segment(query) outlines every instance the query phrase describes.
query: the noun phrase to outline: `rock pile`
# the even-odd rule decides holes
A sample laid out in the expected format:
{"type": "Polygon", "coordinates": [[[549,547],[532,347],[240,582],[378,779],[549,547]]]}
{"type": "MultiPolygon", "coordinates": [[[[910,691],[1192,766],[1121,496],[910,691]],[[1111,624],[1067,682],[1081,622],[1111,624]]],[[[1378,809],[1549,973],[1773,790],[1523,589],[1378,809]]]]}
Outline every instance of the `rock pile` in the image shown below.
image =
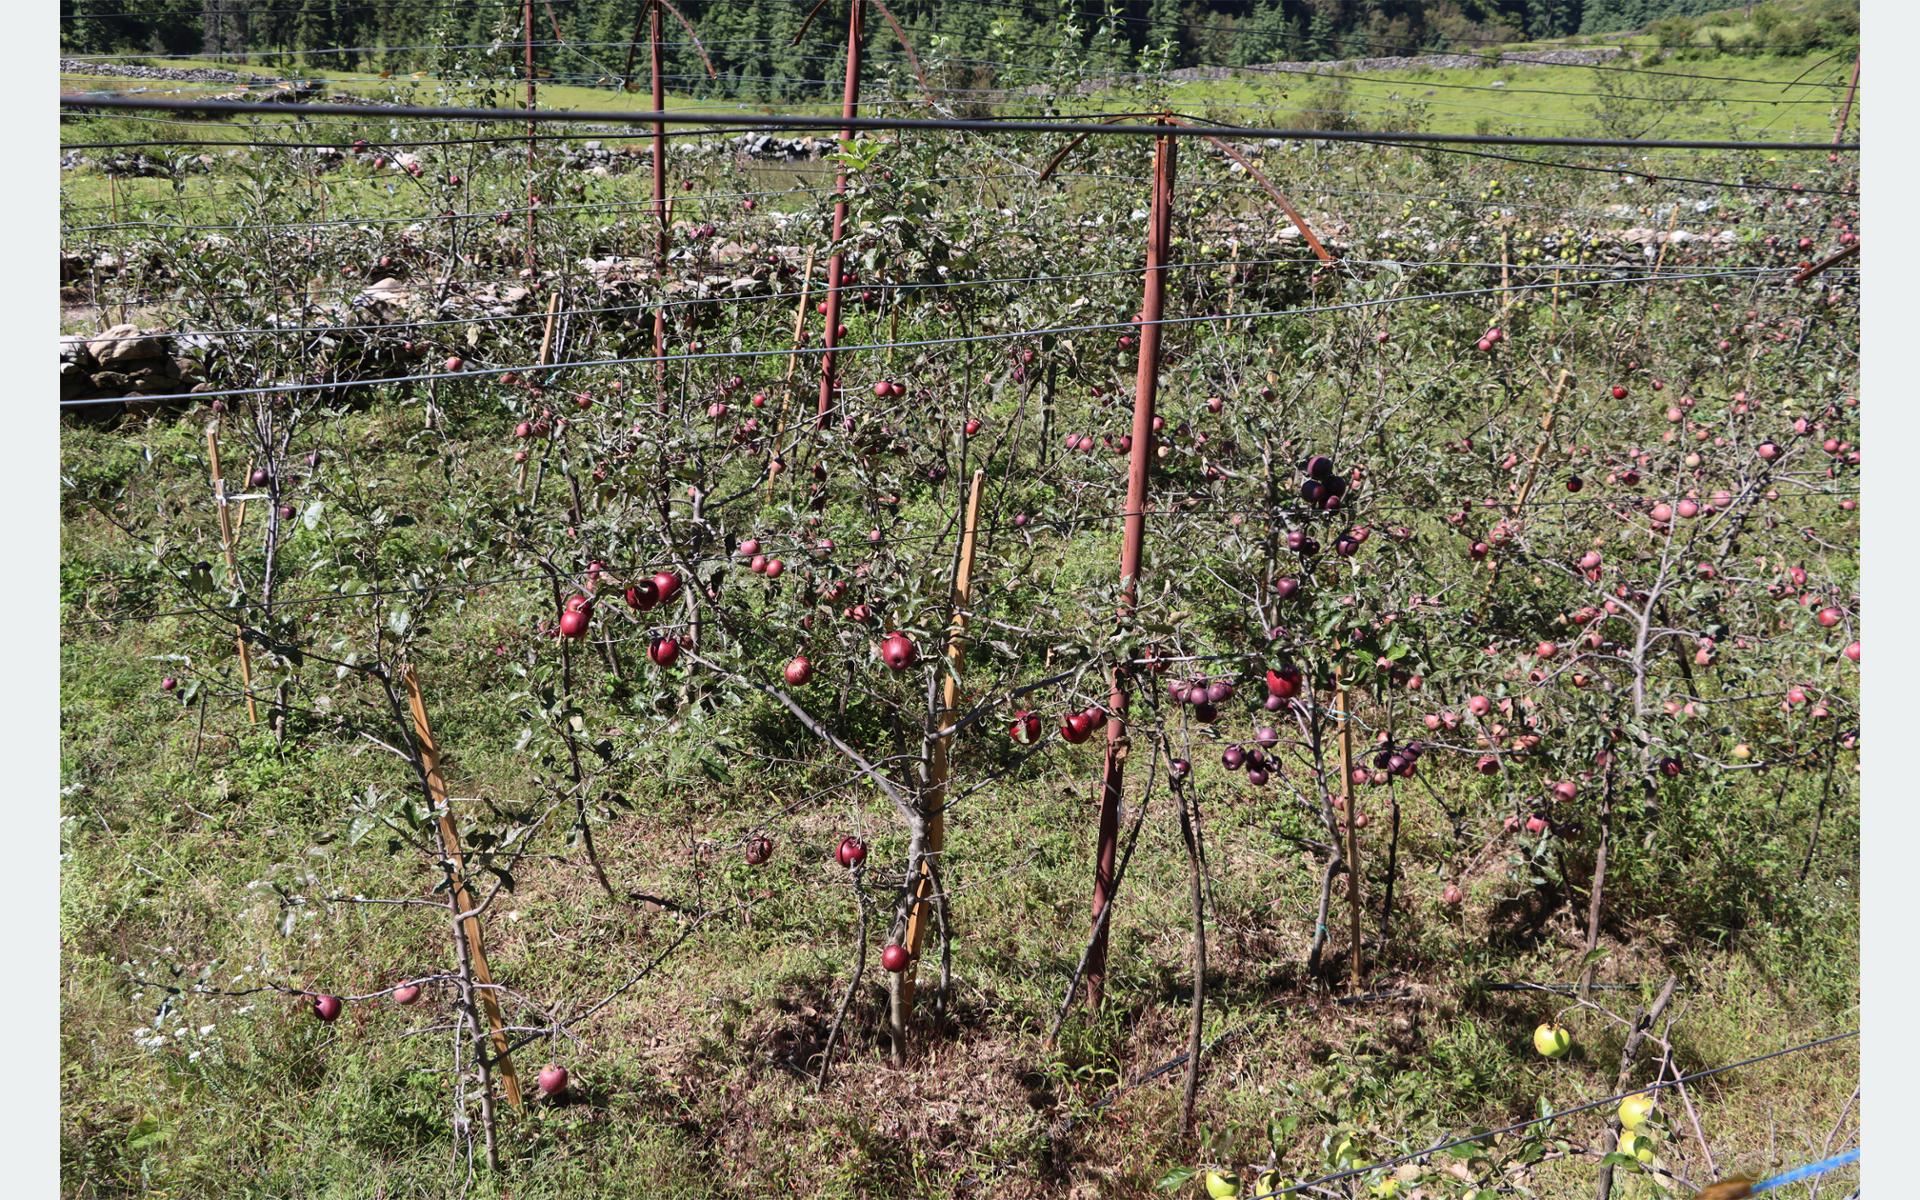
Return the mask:
{"type": "Polygon", "coordinates": [[[164,333],[140,330],[135,324],[116,325],[93,337],[64,337],[60,345],[60,400],[69,400],[167,395],[206,389],[208,385],[200,382],[198,367],[190,359],[176,355],[172,339],[164,333]]]}
{"type": "Polygon", "coordinates": [[[69,75],[160,81],[237,84],[277,84],[285,81],[273,77],[242,73],[228,70],[204,68],[181,69],[177,68],[160,68],[117,61],[103,63],[62,57],[59,61],[59,73],[69,75]]]}

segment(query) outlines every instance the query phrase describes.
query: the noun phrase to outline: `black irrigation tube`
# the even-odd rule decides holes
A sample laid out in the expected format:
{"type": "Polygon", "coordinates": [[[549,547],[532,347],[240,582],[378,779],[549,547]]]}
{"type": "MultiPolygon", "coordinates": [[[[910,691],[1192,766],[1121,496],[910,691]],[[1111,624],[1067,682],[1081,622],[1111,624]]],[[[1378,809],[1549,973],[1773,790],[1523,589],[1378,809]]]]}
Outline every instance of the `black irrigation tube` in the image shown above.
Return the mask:
{"type": "MultiPolygon", "coordinates": [[[[1052,133],[1338,141],[1417,145],[1422,144],[1792,152],[1858,151],[1859,142],[1771,142],[1695,139],[1647,139],[1419,132],[1398,133],[1185,124],[1105,124],[1065,120],[806,116],[802,115],[664,111],[542,110],[535,115],[524,109],[423,106],[384,106],[372,115],[364,105],[319,103],[299,106],[302,116],[375,116],[393,119],[527,122],[531,117],[545,122],[596,123],[625,126],[698,124],[805,130],[913,131],[918,130],[983,133],[1052,133]]],[[[145,110],[239,114],[288,114],[288,105],[270,102],[61,95],[60,107],[69,110],[145,110]]]]}

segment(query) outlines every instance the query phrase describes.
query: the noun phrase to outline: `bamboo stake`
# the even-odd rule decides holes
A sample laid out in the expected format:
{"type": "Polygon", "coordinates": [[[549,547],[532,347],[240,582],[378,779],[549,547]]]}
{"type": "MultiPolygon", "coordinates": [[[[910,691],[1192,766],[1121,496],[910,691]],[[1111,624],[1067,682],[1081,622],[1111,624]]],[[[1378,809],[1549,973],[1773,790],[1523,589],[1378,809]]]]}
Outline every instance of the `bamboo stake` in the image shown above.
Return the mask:
{"type": "MultiPolygon", "coordinates": [[[[667,284],[671,219],[666,190],[666,144],[664,123],[656,122],[652,126],[651,171],[653,206],[657,222],[655,234],[655,261],[658,284],[664,299],[667,284]]],[[[659,0],[648,0],[652,103],[657,113],[666,109],[662,48],[663,36],[662,6],[659,0]]],[[[654,317],[654,351],[656,358],[656,404],[664,414],[666,406],[667,366],[665,356],[667,331],[665,309],[657,308],[654,317]]]]}
{"type": "MultiPolygon", "coordinates": [[[[430,800],[435,810],[442,850],[455,866],[454,899],[460,913],[470,913],[474,905],[464,883],[464,856],[441,769],[441,756],[431,728],[416,673],[411,666],[402,667],[400,677],[406,689],[430,800]]],[[[509,1043],[482,940],[482,933],[478,915],[469,915],[461,922],[471,957],[473,974],[480,986],[481,1005],[488,1020],[506,1097],[513,1108],[523,1107],[521,1086],[511,1059],[509,1043]]]]}
{"type": "MultiPolygon", "coordinates": [[[[1527,474],[1509,514],[1517,517],[1524,507],[1536,481],[1540,464],[1552,441],[1552,433],[1559,409],[1559,401],[1572,378],[1570,370],[1563,368],[1546,403],[1546,411],[1541,421],[1542,439],[1531,457],[1527,474]]],[[[1488,592],[1489,596],[1497,585],[1503,559],[1497,557],[1492,563],[1488,592]]]]}
{"type": "MultiPolygon", "coordinates": [[[[809,246],[803,272],[802,285],[794,319],[793,350],[789,356],[784,377],[778,414],[773,426],[776,431],[785,427],[786,415],[792,391],[792,382],[796,372],[807,309],[810,299],[811,273],[815,260],[816,248],[809,246]]],[[[767,474],[767,490],[771,494],[777,473],[774,466],[779,457],[777,442],[769,445],[769,462],[767,474]]]]}
{"type": "MultiPolygon", "coordinates": [[[[241,585],[234,545],[234,535],[219,455],[217,423],[210,423],[207,428],[207,439],[210,462],[210,476],[219,521],[222,545],[231,587],[237,591],[241,585]]],[[[250,723],[258,724],[258,715],[251,680],[250,652],[242,631],[235,635],[241,676],[250,723]]]]}
{"type": "MultiPolygon", "coordinates": [[[[232,529],[234,537],[238,539],[242,534],[248,506],[248,501],[243,490],[242,497],[234,506],[232,529]]],[[[243,488],[251,486],[251,478],[254,467],[253,461],[250,457],[243,473],[243,488]]]]}
{"type": "Polygon", "coordinates": [[[1511,284],[1511,248],[1512,232],[1509,224],[1502,229],[1501,290],[1501,322],[1503,326],[1508,322],[1512,299],[1510,288],[1511,284]]]}
{"type": "MultiPolygon", "coordinates": [[[[108,174],[110,198],[110,219],[117,226],[120,222],[117,185],[115,176],[108,174]]],[[[126,288],[121,289],[120,315],[121,324],[127,323],[126,288]]],[[[128,278],[131,274],[124,269],[126,264],[122,261],[122,278],[128,278]]]]}
{"type": "Polygon", "coordinates": [[[1345,843],[1352,942],[1350,987],[1352,994],[1358,995],[1362,989],[1361,905],[1356,816],[1352,776],[1352,756],[1351,717],[1347,693],[1340,668],[1336,666],[1334,673],[1339,726],[1338,731],[1341,785],[1346,822],[1345,843]]]}
{"type": "Polygon", "coordinates": [[[1655,281],[1661,270],[1677,224],[1679,205],[1676,201],[1670,208],[1670,215],[1665,238],[1660,242],[1644,293],[1641,309],[1640,334],[1644,338],[1649,314],[1649,307],[1655,281]]]}
{"type": "MultiPolygon", "coordinates": [[[[836,195],[832,231],[835,250],[828,260],[824,347],[821,363],[822,377],[819,395],[818,422],[823,427],[835,398],[837,378],[836,348],[838,337],[844,256],[839,246],[844,236],[849,210],[846,194],[848,180],[847,171],[843,163],[836,175],[836,195]]],[[[864,13],[864,0],[852,0],[850,5],[845,82],[843,96],[843,118],[850,120],[857,117],[864,13]]],[[[851,152],[855,132],[848,128],[842,130],[840,144],[842,153],[851,152]]]]}
{"type": "Polygon", "coordinates": [[[551,350],[557,312],[561,297],[557,291],[551,295],[544,325],[543,337],[537,362],[541,367],[548,363],[551,350]]]}
{"type": "Polygon", "coordinates": [[[526,108],[528,113],[526,155],[527,178],[526,247],[525,259],[531,285],[538,287],[538,280],[536,243],[535,165],[536,125],[534,118],[536,107],[536,77],[533,38],[533,11],[532,0],[524,0],[524,56],[526,80],[526,108]]]}
{"type": "MultiPolygon", "coordinates": [[[[950,728],[958,717],[960,677],[965,663],[965,634],[968,618],[979,511],[986,477],[984,468],[973,474],[965,512],[963,532],[952,592],[953,613],[946,651],[950,668],[944,680],[939,728],[950,728]]],[[[925,854],[936,858],[944,848],[944,811],[951,734],[933,739],[925,804],[928,818],[925,854]]],[[[923,860],[913,906],[910,912],[904,944],[912,962],[917,964],[931,906],[927,903],[933,886],[932,868],[923,860]]],[[[911,1016],[917,976],[911,969],[901,974],[895,1017],[896,1030],[903,1031],[911,1016]]]]}
{"type": "Polygon", "coordinates": [[[1836,127],[1833,144],[1838,145],[1843,137],[1851,110],[1859,79],[1860,63],[1857,55],[1851,78],[1836,127]]]}
{"type": "MultiPolygon", "coordinates": [[[[557,312],[561,297],[557,290],[550,297],[541,346],[537,360],[538,365],[544,366],[548,363],[551,350],[557,312]]],[[[516,493],[524,490],[528,467],[527,461],[522,461],[519,465],[515,485],[516,493]]]]}

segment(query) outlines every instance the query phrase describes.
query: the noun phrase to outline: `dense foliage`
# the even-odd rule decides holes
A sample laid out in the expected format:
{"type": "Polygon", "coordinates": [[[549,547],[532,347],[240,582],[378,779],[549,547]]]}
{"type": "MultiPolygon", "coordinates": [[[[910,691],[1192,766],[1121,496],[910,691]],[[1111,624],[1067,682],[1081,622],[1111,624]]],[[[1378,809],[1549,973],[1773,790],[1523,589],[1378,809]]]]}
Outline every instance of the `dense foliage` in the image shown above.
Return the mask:
{"type": "MultiPolygon", "coordinates": [[[[1661,18],[1727,8],[1723,0],[1188,0],[1085,0],[1057,5],[1008,0],[901,0],[890,6],[922,48],[963,47],[982,62],[981,79],[1004,84],[1007,72],[1042,72],[1063,46],[1089,55],[1098,69],[1128,70],[1146,58],[1176,66],[1384,56],[1465,49],[1518,38],[1546,38],[1638,28],[1661,18]]],[[[62,45],[65,51],[249,55],[314,70],[356,68],[413,69],[436,62],[435,45],[481,44],[522,35],[523,6],[507,0],[62,0],[62,45]]],[[[691,0],[681,8],[698,25],[720,70],[775,97],[817,93],[843,30],[837,11],[825,13],[802,43],[791,46],[808,6],[780,0],[691,0]]],[[[634,0],[571,0],[535,8],[536,38],[549,39],[555,25],[587,52],[541,50],[542,66],[558,74],[606,75],[634,35],[634,0]]],[[[689,47],[674,47],[674,71],[692,83],[701,65],[689,47]]],[[[1795,3],[1757,6],[1781,11],[1775,24],[1807,23],[1795,3]]],[[[882,21],[869,20],[869,34],[883,35],[882,21]]],[[[888,53],[887,39],[876,35],[876,50],[888,53]]]]}

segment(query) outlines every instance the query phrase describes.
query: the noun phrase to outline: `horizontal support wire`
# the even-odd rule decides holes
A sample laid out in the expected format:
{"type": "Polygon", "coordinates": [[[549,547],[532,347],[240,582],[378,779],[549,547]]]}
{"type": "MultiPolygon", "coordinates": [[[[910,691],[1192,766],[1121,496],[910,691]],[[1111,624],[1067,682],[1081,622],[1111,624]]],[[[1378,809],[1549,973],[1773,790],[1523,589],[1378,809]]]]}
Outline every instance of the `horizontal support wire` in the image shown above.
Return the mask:
{"type": "MultiPolygon", "coordinates": [[[[114,404],[150,405],[177,402],[192,403],[216,398],[336,390],[394,384],[480,378],[509,371],[539,375],[571,368],[607,367],[806,355],[843,354],[874,350],[915,349],[1039,338],[1064,334],[1137,330],[1144,322],[1121,321],[828,347],[812,345],[760,350],[720,351],[497,366],[363,379],[278,384],[191,392],[60,400],[62,410],[114,404]]],[[[1770,274],[1792,275],[1797,267],[1736,269],[1694,273],[1649,273],[1598,280],[1520,284],[1386,297],[1300,308],[1163,318],[1153,323],[1162,327],[1209,324],[1237,320],[1277,319],[1498,294],[1503,295],[1541,290],[1590,288],[1610,284],[1664,284],[1726,278],[1758,278],[1770,274]]]]}
{"type": "MultiPolygon", "coordinates": [[[[720,126],[747,125],[768,129],[888,131],[929,130],[968,133],[1048,133],[1312,141],[1347,141],[1399,145],[1461,145],[1748,151],[1772,153],[1858,151],[1860,143],[1691,139],[1645,139],[1602,137],[1550,137],[1534,135],[1329,130],[1197,124],[1103,124],[1067,118],[1059,120],[809,116],[800,114],[738,114],[689,112],[673,110],[640,112],[580,109],[538,110],[537,119],[544,122],[596,123],[620,126],[702,124],[720,126]]],[[[287,106],[270,102],[118,96],[102,97],[62,94],[59,105],[66,110],[149,110],[232,114],[284,114],[287,106]]],[[[532,114],[523,109],[446,106],[384,105],[374,115],[381,119],[529,122],[532,114]]],[[[370,116],[364,105],[316,103],[302,106],[303,116],[370,116]]]]}

